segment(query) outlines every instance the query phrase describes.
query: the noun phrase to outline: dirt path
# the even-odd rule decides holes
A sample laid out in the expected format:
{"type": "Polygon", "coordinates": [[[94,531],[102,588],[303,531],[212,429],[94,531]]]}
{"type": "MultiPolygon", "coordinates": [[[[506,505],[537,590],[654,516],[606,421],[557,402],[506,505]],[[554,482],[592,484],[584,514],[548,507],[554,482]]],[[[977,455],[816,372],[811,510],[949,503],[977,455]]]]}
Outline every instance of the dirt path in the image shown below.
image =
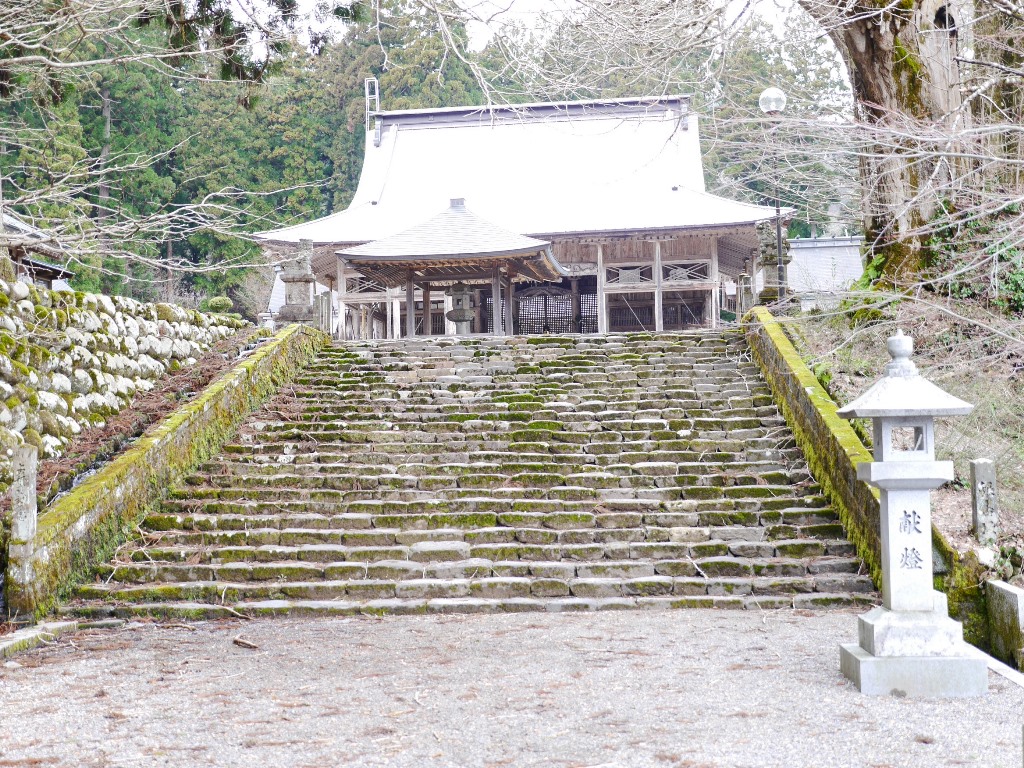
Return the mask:
{"type": "Polygon", "coordinates": [[[863,697],[839,675],[837,644],[856,638],[854,613],[678,611],[584,615],[455,616],[232,622],[83,631],[0,666],[0,766],[657,766],[782,768],[844,766],[951,766],[1020,767],[1024,689],[992,673],[987,697],[956,702],[863,697]]]}

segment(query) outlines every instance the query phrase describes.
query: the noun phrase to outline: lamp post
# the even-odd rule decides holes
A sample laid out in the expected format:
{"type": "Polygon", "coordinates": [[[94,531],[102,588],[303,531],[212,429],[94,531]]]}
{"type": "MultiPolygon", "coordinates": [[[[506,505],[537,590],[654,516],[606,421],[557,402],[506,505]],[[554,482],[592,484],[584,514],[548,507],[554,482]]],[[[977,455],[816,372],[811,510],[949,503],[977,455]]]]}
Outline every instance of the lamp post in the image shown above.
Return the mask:
{"type": "MultiPolygon", "coordinates": [[[[786,296],[786,272],[783,254],[781,212],[778,175],[778,158],[776,153],[774,159],[775,207],[778,289],[778,300],[783,300],[786,296]]],[[[760,94],[758,103],[762,113],[770,117],[777,117],[781,115],[787,103],[787,97],[781,89],[776,87],[769,87],[760,94]]]]}

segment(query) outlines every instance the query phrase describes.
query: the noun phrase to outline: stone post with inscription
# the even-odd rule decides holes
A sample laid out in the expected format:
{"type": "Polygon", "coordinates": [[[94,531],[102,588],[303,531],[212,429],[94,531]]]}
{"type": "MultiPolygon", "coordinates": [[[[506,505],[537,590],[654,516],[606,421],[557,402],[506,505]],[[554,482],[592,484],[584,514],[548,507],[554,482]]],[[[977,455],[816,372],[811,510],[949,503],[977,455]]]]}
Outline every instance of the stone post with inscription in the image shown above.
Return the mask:
{"type": "Polygon", "coordinates": [[[891,362],[887,364],[884,376],[856,400],[837,412],[843,418],[870,418],[873,422],[874,461],[858,464],[858,478],[880,489],[880,513],[883,605],[859,617],[859,644],[841,645],[841,670],[864,694],[927,697],[952,697],[982,695],[987,689],[987,664],[964,643],[961,623],[949,618],[946,596],[933,588],[932,532],[929,491],[954,478],[953,462],[935,460],[934,417],[970,414],[974,406],[950,395],[922,377],[911,359],[913,340],[899,331],[887,341],[891,362]]]}
{"type": "Polygon", "coordinates": [[[11,460],[12,483],[10,489],[12,504],[12,516],[9,546],[8,571],[8,579],[12,588],[24,588],[31,584],[33,571],[32,562],[35,552],[37,525],[37,477],[38,455],[37,450],[33,445],[23,444],[14,448],[11,460]]]}
{"type": "Polygon", "coordinates": [[[972,531],[980,544],[985,547],[994,547],[998,539],[998,506],[996,486],[995,465],[991,459],[978,459],[970,462],[972,497],[972,531]]]}

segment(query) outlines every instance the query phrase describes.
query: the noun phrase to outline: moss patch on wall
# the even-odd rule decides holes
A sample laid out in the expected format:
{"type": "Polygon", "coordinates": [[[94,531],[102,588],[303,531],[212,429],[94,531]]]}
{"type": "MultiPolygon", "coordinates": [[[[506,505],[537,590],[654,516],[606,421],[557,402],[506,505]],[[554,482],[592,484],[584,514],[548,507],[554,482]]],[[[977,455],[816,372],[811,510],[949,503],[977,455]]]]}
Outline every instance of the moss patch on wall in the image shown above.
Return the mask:
{"type": "Polygon", "coordinates": [[[166,491],[213,454],[234,433],[241,421],[294,376],[328,341],[326,336],[305,326],[295,325],[287,328],[208,387],[198,398],[178,409],[142,436],[130,449],[66,495],[58,498],[39,518],[35,553],[31,561],[33,577],[28,585],[19,585],[7,578],[7,603],[10,611],[23,615],[43,615],[99,562],[108,558],[142,517],[165,495],[166,491]]]}
{"type": "Polygon", "coordinates": [[[797,442],[805,454],[812,473],[840,517],[848,536],[855,546],[859,557],[865,562],[876,585],[881,583],[879,516],[878,492],[856,478],[856,464],[871,461],[872,457],[846,420],[836,415],[837,406],[801,358],[776,319],[764,307],[756,307],[743,319],[743,329],[754,358],[770,386],[780,409],[794,433],[797,442]]]}

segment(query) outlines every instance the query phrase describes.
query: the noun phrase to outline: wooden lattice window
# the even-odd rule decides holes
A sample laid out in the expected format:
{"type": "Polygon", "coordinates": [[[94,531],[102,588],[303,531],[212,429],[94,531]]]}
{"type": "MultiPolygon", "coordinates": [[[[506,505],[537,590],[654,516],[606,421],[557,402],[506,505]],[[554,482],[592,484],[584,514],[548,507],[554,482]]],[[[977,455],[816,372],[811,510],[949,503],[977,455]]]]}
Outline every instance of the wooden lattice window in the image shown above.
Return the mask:
{"type": "Polygon", "coordinates": [[[664,326],[666,330],[675,330],[704,325],[705,302],[701,299],[692,298],[680,303],[673,303],[664,305],[663,310],[664,326]]]}
{"type": "Polygon", "coordinates": [[[705,281],[710,279],[710,263],[706,261],[690,261],[686,262],[675,262],[663,264],[663,280],[670,282],[693,281],[705,281]]]}
{"type": "Polygon", "coordinates": [[[628,301],[622,304],[610,306],[609,311],[609,326],[611,330],[634,330],[641,331],[654,329],[654,309],[652,304],[635,304],[628,301]]]}
{"type": "Polygon", "coordinates": [[[558,333],[574,333],[574,319],[572,315],[572,301],[570,292],[562,288],[543,287],[524,291],[518,295],[518,332],[525,334],[558,333]]]}
{"type": "MultiPolygon", "coordinates": [[[[483,314],[484,332],[488,334],[494,333],[493,313],[492,309],[493,301],[491,296],[486,296],[484,300],[483,314]]],[[[504,296],[500,303],[500,311],[504,312],[505,302],[504,296]]]]}
{"type": "Polygon", "coordinates": [[[579,327],[578,331],[581,333],[598,333],[598,304],[596,290],[596,285],[594,292],[585,293],[581,291],[580,296],[580,310],[579,327]]]}

